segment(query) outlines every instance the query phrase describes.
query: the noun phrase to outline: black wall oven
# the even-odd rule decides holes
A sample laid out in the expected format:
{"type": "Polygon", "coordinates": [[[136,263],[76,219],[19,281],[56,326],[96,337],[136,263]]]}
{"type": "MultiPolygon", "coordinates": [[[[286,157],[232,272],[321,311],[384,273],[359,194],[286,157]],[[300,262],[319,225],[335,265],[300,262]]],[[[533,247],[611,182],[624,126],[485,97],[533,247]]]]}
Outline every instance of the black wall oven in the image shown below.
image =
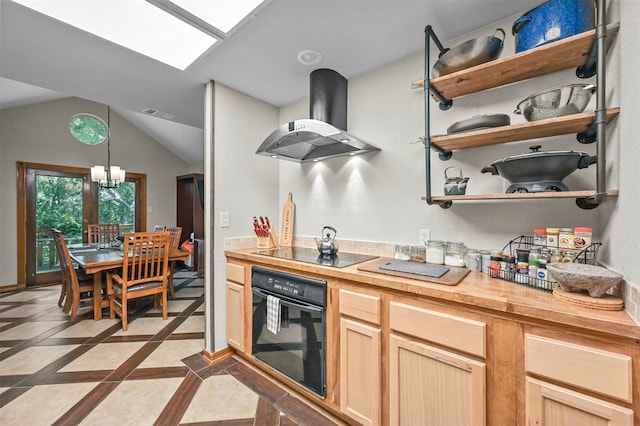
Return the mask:
{"type": "Polygon", "coordinates": [[[327,282],[311,278],[253,266],[252,271],[253,310],[252,319],[252,355],[263,363],[324,398],[326,393],[326,330],[327,282]]]}

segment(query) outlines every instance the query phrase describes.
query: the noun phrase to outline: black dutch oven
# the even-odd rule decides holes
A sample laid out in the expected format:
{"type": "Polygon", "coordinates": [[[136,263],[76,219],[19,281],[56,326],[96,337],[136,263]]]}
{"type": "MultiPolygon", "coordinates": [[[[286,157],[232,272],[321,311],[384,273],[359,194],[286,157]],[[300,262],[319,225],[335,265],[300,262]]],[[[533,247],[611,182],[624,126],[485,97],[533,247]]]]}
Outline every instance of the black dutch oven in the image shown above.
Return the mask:
{"type": "Polygon", "coordinates": [[[597,156],[589,156],[586,152],[570,151],[546,151],[540,152],[541,145],[534,145],[529,148],[532,152],[525,154],[517,155],[494,161],[491,165],[482,168],[481,172],[501,176],[511,182],[506,193],[524,192],[569,191],[568,187],[561,182],[576,169],[586,168],[597,162],[597,156]]]}

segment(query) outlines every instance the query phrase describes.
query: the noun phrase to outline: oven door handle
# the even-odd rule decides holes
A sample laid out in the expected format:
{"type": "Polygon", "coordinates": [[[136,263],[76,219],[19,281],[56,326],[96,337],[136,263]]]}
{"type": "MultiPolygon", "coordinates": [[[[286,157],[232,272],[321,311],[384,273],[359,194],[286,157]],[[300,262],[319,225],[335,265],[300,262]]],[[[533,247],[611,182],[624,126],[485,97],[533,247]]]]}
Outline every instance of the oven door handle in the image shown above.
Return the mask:
{"type": "Polygon", "coordinates": [[[280,299],[281,305],[291,307],[310,312],[322,312],[324,308],[314,305],[313,305],[298,301],[294,301],[290,299],[274,293],[266,292],[258,287],[253,287],[252,292],[257,295],[266,299],[269,294],[280,299]]]}

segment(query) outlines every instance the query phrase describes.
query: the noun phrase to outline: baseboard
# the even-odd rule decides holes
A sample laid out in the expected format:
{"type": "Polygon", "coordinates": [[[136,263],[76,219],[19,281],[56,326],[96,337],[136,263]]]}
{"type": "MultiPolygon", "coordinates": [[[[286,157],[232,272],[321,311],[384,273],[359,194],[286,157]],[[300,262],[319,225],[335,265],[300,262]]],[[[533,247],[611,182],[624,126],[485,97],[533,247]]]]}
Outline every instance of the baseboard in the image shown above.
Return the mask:
{"type": "Polygon", "coordinates": [[[235,350],[229,347],[223,349],[212,353],[206,350],[203,350],[203,356],[206,361],[212,364],[223,360],[229,358],[235,354],[235,350]]]}

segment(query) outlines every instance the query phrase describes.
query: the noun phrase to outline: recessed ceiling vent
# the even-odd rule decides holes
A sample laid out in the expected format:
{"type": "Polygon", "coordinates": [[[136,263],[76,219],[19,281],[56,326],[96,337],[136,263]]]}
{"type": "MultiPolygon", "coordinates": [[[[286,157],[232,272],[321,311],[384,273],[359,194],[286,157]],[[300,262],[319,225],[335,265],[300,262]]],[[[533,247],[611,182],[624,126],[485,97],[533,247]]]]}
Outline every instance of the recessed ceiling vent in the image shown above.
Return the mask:
{"type": "Polygon", "coordinates": [[[178,117],[176,115],[165,112],[157,109],[151,108],[146,108],[141,111],[144,113],[152,116],[169,120],[174,120],[178,117]]]}
{"type": "Polygon", "coordinates": [[[337,72],[329,69],[317,69],[310,74],[310,119],[303,119],[292,121],[281,126],[269,135],[256,151],[257,154],[290,161],[301,162],[317,161],[339,156],[354,155],[374,151],[379,151],[380,149],[352,135],[347,132],[347,80],[337,72]]]}

